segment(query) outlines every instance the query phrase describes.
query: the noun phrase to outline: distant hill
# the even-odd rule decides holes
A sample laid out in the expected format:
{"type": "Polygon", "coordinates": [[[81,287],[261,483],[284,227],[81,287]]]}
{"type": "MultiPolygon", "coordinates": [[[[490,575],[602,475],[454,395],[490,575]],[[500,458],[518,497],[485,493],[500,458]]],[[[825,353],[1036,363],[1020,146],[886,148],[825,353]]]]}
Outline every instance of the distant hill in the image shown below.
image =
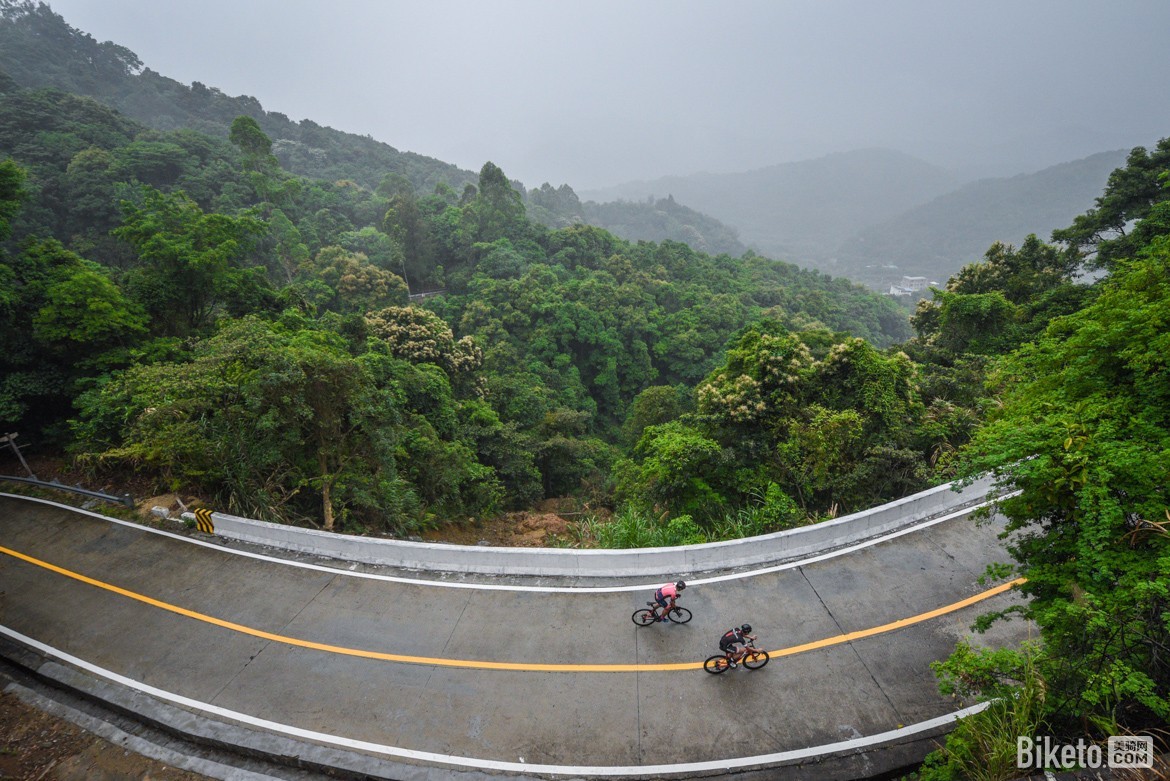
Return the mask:
{"type": "Polygon", "coordinates": [[[677,202],[672,196],[657,199],[650,198],[639,202],[621,200],[602,203],[587,200],[583,205],[587,222],[602,227],[631,241],[659,241],[666,239],[684,242],[698,250],[715,255],[726,254],[738,257],[749,249],[738,240],[738,232],[715,218],[677,202]]]}
{"type": "Polygon", "coordinates": [[[965,264],[979,260],[995,240],[1018,245],[1032,232],[1046,240],[1054,229],[1070,225],[1074,217],[1092,207],[1114,169],[1124,165],[1128,150],[1109,151],[1028,174],[959,184],[958,178],[911,156],[885,150],[864,150],[735,174],[701,174],[630,183],[586,193],[593,198],[645,198],[651,194],[667,194],[722,221],[738,231],[740,240],[760,253],[864,283],[882,291],[905,276],[923,276],[942,284],[965,264]]]}
{"type": "Polygon", "coordinates": [[[17,85],[28,88],[51,87],[97,100],[156,130],[192,129],[226,139],[232,121],[239,115],[250,115],[273,140],[273,152],[286,170],[300,175],[333,181],[347,179],[373,190],[390,172],[405,176],[418,191],[429,193],[442,181],[459,192],[465,184],[476,182],[477,174],[430,157],[402,151],[374,139],[329,128],[307,119],[297,122],[278,112],[266,111],[255,97],[229,95],[195,81],[188,86],[145,67],[133,51],[111,42],[98,43],[92,36],[71,26],[48,6],[23,0],[0,0],[0,67],[17,85]]]}
{"type": "Polygon", "coordinates": [[[571,187],[565,184],[556,189],[547,184],[527,192],[525,198],[529,217],[554,229],[580,223],[601,227],[620,237],[632,241],[676,241],[684,243],[699,251],[715,255],[724,254],[738,258],[748,250],[739,240],[736,231],[718,220],[681,204],[671,197],[638,201],[616,201],[604,203],[589,201],[582,203],[571,187]]]}
{"type": "MultiPolygon", "coordinates": [[[[266,111],[256,97],[231,96],[196,81],[187,86],[145,67],[134,52],[111,42],[102,43],[71,26],[48,6],[20,0],[0,0],[0,75],[25,88],[49,87],[93,98],[156,130],[192,129],[225,139],[236,116],[250,115],[273,141],[272,151],[287,172],[330,181],[349,180],[373,191],[389,173],[405,177],[418,194],[429,194],[441,183],[459,192],[477,180],[477,173],[425,156],[399,150],[383,142],[323,126],[308,119],[294,121],[280,112],[266,111]]],[[[698,251],[739,256],[746,250],[731,229],[714,219],[668,199],[633,203],[582,204],[572,192],[551,210],[541,203],[541,194],[558,193],[547,185],[525,195],[533,218],[554,228],[580,221],[606,228],[622,238],[660,242],[670,240],[685,242],[698,251]]],[[[513,186],[523,192],[523,184],[513,181],[513,186]]]]}
{"type": "MultiPolygon", "coordinates": [[[[1045,236],[1091,206],[1111,171],[1125,161],[1122,152],[1107,153],[1026,176],[981,181],[964,186],[956,175],[912,156],[890,150],[867,149],[740,173],[676,176],[582,193],[583,201],[566,185],[526,190],[516,181],[533,219],[553,227],[582,222],[602,227],[627,240],[681,241],[702,252],[740,256],[748,246],[763,255],[864,282],[880,289],[901,274],[927,276],[942,281],[965,263],[975,260],[997,239],[1019,243],[1029,232],[1045,236]]],[[[24,88],[51,87],[94,99],[159,131],[189,128],[223,139],[236,116],[251,115],[273,141],[273,152],[287,171],[309,178],[353,182],[372,191],[390,174],[406,178],[417,193],[426,195],[445,185],[460,193],[478,174],[433,158],[398,150],[383,142],[268,111],[253,96],[231,96],[196,81],[187,86],[145,67],[131,50],[110,42],[101,43],[71,26],[47,5],[23,0],[0,0],[0,87],[7,81],[24,88]]]]}
{"type": "Polygon", "coordinates": [[[651,181],[632,182],[605,189],[582,192],[582,197],[599,201],[621,199],[636,201],[652,197],[670,197],[738,229],[740,240],[764,255],[824,270],[842,242],[862,228],[881,223],[949,191],[961,183],[952,173],[906,154],[886,149],[868,149],[831,155],[813,160],[781,164],[748,172],[667,177],[651,181]]]}
{"type": "Polygon", "coordinates": [[[1069,226],[1075,217],[1093,207],[1096,198],[1102,194],[1111,171],[1124,165],[1129,150],[1117,150],[1047,168],[1037,173],[973,182],[875,226],[861,229],[841,245],[836,261],[824,270],[882,289],[904,276],[925,276],[942,284],[965,264],[980,260],[993,242],[1000,241],[1018,246],[1031,233],[1046,241],[1054,229],[1069,226]]]}

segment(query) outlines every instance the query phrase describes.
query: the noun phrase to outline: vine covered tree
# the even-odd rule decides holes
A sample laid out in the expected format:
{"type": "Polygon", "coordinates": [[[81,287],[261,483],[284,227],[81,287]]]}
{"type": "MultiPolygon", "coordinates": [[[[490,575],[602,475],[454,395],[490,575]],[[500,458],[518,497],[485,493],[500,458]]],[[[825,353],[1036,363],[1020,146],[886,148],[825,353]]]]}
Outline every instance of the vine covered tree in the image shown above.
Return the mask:
{"type": "Polygon", "coordinates": [[[972,443],[971,469],[992,470],[1021,493],[1000,503],[1018,535],[1010,546],[1031,599],[1024,612],[1040,625],[1047,652],[1042,670],[1048,681],[1051,716],[1066,725],[1082,720],[1138,728],[1153,719],[1170,720],[1170,527],[1166,486],[1170,484],[1170,242],[1163,236],[1130,261],[1118,258],[1097,299],[1085,309],[1054,322],[1039,340],[1006,358],[993,375],[1001,402],[972,443]]]}

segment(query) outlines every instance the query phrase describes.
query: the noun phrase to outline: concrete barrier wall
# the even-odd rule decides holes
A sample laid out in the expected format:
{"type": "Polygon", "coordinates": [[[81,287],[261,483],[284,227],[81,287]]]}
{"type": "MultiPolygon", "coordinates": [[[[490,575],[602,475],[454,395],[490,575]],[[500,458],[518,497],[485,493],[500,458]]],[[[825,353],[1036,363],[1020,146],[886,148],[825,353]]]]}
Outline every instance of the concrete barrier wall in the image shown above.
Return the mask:
{"type": "Polygon", "coordinates": [[[544,548],[508,548],[452,545],[350,536],[259,521],[213,512],[215,533],[223,537],[344,560],[421,570],[469,573],[590,577],[622,577],[682,575],[783,561],[803,557],[884,534],[985,501],[994,490],[993,479],[988,476],[957,492],[949,483],[894,502],[823,523],[762,536],[701,545],[627,550],[587,550],[544,548]]]}

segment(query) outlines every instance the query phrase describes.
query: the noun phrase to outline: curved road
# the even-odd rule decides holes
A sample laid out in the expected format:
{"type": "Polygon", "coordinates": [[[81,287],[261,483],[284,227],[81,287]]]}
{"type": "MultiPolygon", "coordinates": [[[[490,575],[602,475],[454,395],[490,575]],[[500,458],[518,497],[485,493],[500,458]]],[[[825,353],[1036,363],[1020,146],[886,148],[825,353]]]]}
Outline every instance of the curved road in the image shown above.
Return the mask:
{"type": "MultiPolygon", "coordinates": [[[[691,624],[635,627],[629,615],[649,597],[653,583],[617,581],[580,590],[571,582],[529,579],[428,582],[373,568],[351,572],[340,563],[307,565],[112,521],[54,504],[0,495],[0,623],[6,634],[73,669],[180,713],[195,713],[227,730],[274,736],[272,753],[294,753],[309,764],[355,766],[375,776],[434,778],[502,773],[527,776],[659,777],[765,773],[760,777],[847,778],[890,769],[923,754],[922,736],[908,727],[952,715],[961,705],[939,696],[929,663],[946,657],[979,613],[1015,599],[976,582],[988,563],[1007,560],[997,538],[999,523],[976,526],[965,515],[846,552],[752,572],[692,578],[681,602],[696,614],[691,624]],[[727,627],[749,621],[774,660],[761,671],[736,670],[714,677],[698,669],[727,627]],[[816,758],[830,745],[835,757],[816,758]]],[[[976,642],[1015,642],[1027,628],[1016,626],[976,642]]]]}

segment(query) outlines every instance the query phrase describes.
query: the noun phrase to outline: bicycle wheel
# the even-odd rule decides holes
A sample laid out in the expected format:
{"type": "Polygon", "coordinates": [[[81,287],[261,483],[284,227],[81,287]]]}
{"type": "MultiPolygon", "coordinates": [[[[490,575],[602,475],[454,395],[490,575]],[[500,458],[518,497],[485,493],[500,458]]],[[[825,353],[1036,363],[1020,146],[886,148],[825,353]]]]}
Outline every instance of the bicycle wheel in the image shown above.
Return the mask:
{"type": "Polygon", "coordinates": [[[704,665],[704,670],[713,674],[719,674],[731,668],[729,662],[725,655],[714,655],[705,660],[704,665]]]}
{"type": "Polygon", "coordinates": [[[656,622],[657,620],[651,610],[647,608],[642,608],[635,611],[632,615],[632,621],[639,626],[648,626],[656,622]]]}
{"type": "Polygon", "coordinates": [[[767,664],[770,658],[768,652],[761,650],[750,651],[743,659],[742,662],[745,667],[752,670],[761,668],[767,664]]]}
{"type": "Polygon", "coordinates": [[[668,616],[671,621],[678,624],[684,624],[688,622],[692,619],[692,612],[685,608],[676,606],[670,612],[668,616]]]}

